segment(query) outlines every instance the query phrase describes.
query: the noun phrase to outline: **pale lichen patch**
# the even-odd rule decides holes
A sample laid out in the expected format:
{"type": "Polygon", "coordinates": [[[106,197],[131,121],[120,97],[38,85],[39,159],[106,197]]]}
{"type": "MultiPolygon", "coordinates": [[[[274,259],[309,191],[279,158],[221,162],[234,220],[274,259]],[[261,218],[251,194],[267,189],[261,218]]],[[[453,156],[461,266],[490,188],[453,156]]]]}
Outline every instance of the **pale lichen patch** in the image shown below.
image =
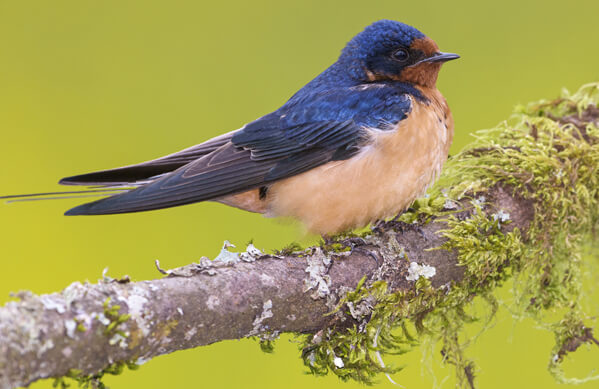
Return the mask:
{"type": "Polygon", "coordinates": [[[403,260],[407,257],[405,248],[398,242],[395,232],[391,231],[388,231],[381,235],[372,235],[366,238],[366,241],[370,244],[380,248],[379,252],[382,258],[377,258],[377,262],[382,261],[377,268],[369,283],[386,278],[387,274],[396,270],[400,267],[399,260],[403,260]]]}
{"type": "Polygon", "coordinates": [[[67,308],[65,300],[59,295],[54,294],[50,295],[43,295],[39,298],[41,302],[45,309],[50,310],[54,310],[60,314],[65,313],[67,308]]]}
{"type": "Polygon", "coordinates": [[[191,340],[196,333],[197,333],[197,329],[194,327],[191,328],[185,332],[184,339],[187,341],[191,340]]]}
{"type": "Polygon", "coordinates": [[[480,196],[473,200],[473,204],[482,207],[480,208],[484,208],[484,206],[486,202],[487,201],[485,196],[483,195],[480,196]]]}
{"type": "Polygon", "coordinates": [[[37,356],[40,357],[46,352],[54,348],[54,341],[51,339],[47,339],[43,342],[42,342],[38,350],[37,351],[37,356]]]}
{"type": "Polygon", "coordinates": [[[214,258],[213,262],[219,262],[223,264],[227,264],[228,265],[238,263],[240,260],[239,254],[228,250],[230,247],[235,248],[235,246],[227,240],[223,244],[223,246],[220,252],[216,258],[214,258]]]}
{"type": "Polygon", "coordinates": [[[376,300],[372,297],[368,297],[358,302],[353,302],[349,301],[346,303],[352,317],[360,322],[365,318],[369,316],[372,312],[373,307],[376,303],[376,300]]]}
{"type": "Polygon", "coordinates": [[[67,319],[64,324],[67,336],[70,338],[75,338],[75,336],[76,330],[78,325],[76,321],[71,319],[67,319]]]}
{"type": "Polygon", "coordinates": [[[137,326],[141,331],[144,336],[146,336],[150,333],[151,327],[150,322],[152,318],[149,314],[152,310],[145,309],[145,305],[149,303],[151,297],[145,289],[135,285],[129,292],[127,296],[119,296],[119,300],[127,303],[128,313],[137,326]]]}
{"type": "MultiPolygon", "coordinates": [[[[112,345],[117,345],[125,350],[128,346],[127,341],[127,336],[123,336],[123,335],[119,333],[115,333],[109,340],[109,344],[112,345]]],[[[126,332],[125,335],[129,335],[126,332]]]]}
{"type": "Polygon", "coordinates": [[[145,364],[151,360],[153,358],[147,358],[139,357],[135,362],[136,365],[140,366],[145,364]]]}
{"type": "Polygon", "coordinates": [[[314,291],[311,296],[314,300],[326,297],[330,292],[331,279],[327,272],[331,262],[330,258],[325,255],[320,247],[315,247],[311,256],[307,257],[308,266],[306,267],[305,272],[309,275],[307,279],[304,280],[303,292],[314,291]]]}
{"type": "Polygon", "coordinates": [[[253,243],[251,243],[247,245],[246,250],[245,252],[240,253],[240,258],[242,261],[249,262],[253,262],[263,256],[264,254],[262,251],[255,247],[253,243]]]}
{"type": "Polygon", "coordinates": [[[501,209],[496,213],[492,214],[493,220],[497,222],[499,229],[501,226],[501,224],[506,222],[510,220],[510,214],[501,209]]]}
{"type": "Polygon", "coordinates": [[[99,322],[105,326],[108,326],[110,323],[110,319],[106,317],[104,313],[102,312],[103,313],[98,313],[92,314],[99,322]]]}
{"type": "Polygon", "coordinates": [[[408,274],[406,277],[406,281],[415,281],[422,277],[428,279],[433,277],[436,273],[435,267],[424,264],[421,265],[415,262],[411,262],[408,270],[408,274]]]}
{"type": "Polygon", "coordinates": [[[270,299],[263,303],[262,311],[260,315],[256,316],[253,322],[253,328],[251,332],[246,336],[252,336],[266,332],[269,328],[263,322],[267,319],[273,317],[272,306],[273,306],[272,301],[270,299]]]}
{"type": "Polygon", "coordinates": [[[458,203],[450,199],[446,199],[444,204],[444,208],[450,210],[457,209],[459,205],[458,204],[458,203]]]}
{"type": "Polygon", "coordinates": [[[64,298],[65,302],[67,308],[71,307],[75,301],[86,293],[86,289],[84,285],[79,282],[74,282],[65,288],[61,294],[64,298]]]}

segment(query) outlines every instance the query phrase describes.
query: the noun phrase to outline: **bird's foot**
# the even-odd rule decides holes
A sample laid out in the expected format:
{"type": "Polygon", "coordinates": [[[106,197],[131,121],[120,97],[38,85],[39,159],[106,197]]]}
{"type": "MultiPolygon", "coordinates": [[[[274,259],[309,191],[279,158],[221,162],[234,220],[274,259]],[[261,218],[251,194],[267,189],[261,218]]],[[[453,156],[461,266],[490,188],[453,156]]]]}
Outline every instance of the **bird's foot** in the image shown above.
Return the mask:
{"type": "Polygon", "coordinates": [[[352,253],[355,252],[359,252],[364,254],[368,256],[374,260],[377,266],[378,268],[382,262],[383,261],[379,261],[380,259],[378,255],[379,254],[374,251],[372,251],[362,247],[356,247],[352,248],[352,253]]]}

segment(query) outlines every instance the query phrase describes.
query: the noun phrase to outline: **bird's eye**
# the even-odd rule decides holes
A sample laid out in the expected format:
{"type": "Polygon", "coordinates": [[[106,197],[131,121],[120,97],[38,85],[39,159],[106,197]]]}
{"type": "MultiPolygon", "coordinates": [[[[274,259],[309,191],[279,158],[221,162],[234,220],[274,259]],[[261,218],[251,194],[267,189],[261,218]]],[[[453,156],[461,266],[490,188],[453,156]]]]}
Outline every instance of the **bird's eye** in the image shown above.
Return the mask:
{"type": "Polygon", "coordinates": [[[407,50],[402,48],[401,48],[392,53],[392,58],[397,61],[400,62],[406,62],[409,58],[409,54],[407,50]]]}

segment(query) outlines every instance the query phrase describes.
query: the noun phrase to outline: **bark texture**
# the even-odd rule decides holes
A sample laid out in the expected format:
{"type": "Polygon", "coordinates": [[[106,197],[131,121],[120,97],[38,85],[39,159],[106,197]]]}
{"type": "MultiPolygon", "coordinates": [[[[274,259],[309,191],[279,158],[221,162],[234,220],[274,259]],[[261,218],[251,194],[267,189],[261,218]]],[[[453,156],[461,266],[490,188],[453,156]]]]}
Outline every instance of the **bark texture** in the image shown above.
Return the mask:
{"type": "MultiPolygon", "coordinates": [[[[392,290],[412,288],[414,281],[407,281],[409,262],[401,258],[406,256],[413,262],[434,267],[437,273],[430,279],[434,287],[461,280],[462,270],[457,264],[455,253],[444,250],[426,250],[441,246],[445,239],[437,232],[445,227],[445,222],[436,221],[423,225],[387,221],[374,226],[372,235],[365,238],[349,238],[340,242],[352,250],[340,253],[314,247],[302,253],[276,256],[262,254],[252,250],[241,255],[241,260],[228,262],[220,260],[215,263],[204,262],[169,271],[166,277],[149,281],[109,280],[99,284],[74,283],[59,293],[38,296],[21,294],[19,302],[10,302],[0,309],[0,387],[7,388],[26,385],[38,379],[64,376],[73,368],[85,375],[100,371],[116,361],[143,361],[159,355],[229,339],[284,332],[316,333],[334,320],[343,320],[334,315],[326,316],[345,292],[354,289],[363,276],[387,281],[392,290]]],[[[487,212],[492,213],[499,209],[509,212],[513,221],[510,228],[517,226],[524,232],[534,215],[528,201],[510,196],[510,191],[499,186],[486,193],[494,207],[488,207],[487,212]]],[[[466,218],[470,211],[466,208],[461,215],[466,218]]]]}

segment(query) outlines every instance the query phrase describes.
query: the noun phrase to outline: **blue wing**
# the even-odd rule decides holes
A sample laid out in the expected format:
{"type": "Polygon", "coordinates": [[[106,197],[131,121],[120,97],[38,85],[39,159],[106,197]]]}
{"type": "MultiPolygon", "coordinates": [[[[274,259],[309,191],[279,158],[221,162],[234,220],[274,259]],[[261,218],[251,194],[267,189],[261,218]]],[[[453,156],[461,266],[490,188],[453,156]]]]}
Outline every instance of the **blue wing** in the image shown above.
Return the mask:
{"type": "Polygon", "coordinates": [[[232,144],[250,150],[252,160],[259,161],[281,158],[266,177],[266,181],[272,181],[305,171],[329,161],[349,158],[357,152],[366,139],[365,127],[382,129],[394,128],[397,123],[405,118],[411,109],[411,101],[408,95],[384,84],[369,84],[355,87],[329,90],[294,98],[278,110],[254,122],[250,123],[232,137],[232,144]]]}
{"type": "MultiPolygon", "coordinates": [[[[66,213],[70,215],[136,212],[169,207],[213,199],[265,186],[278,180],[295,175],[334,160],[346,159],[354,155],[367,140],[366,126],[384,129],[393,127],[407,116],[411,108],[411,100],[409,96],[396,88],[385,84],[368,84],[368,85],[326,90],[311,94],[298,94],[276,111],[248,124],[240,130],[231,134],[230,138],[214,150],[150,183],[130,191],[76,207],[66,213]]],[[[77,176],[70,179],[70,183],[77,183],[77,176]]],[[[90,177],[89,173],[80,177],[90,177]]]]}

